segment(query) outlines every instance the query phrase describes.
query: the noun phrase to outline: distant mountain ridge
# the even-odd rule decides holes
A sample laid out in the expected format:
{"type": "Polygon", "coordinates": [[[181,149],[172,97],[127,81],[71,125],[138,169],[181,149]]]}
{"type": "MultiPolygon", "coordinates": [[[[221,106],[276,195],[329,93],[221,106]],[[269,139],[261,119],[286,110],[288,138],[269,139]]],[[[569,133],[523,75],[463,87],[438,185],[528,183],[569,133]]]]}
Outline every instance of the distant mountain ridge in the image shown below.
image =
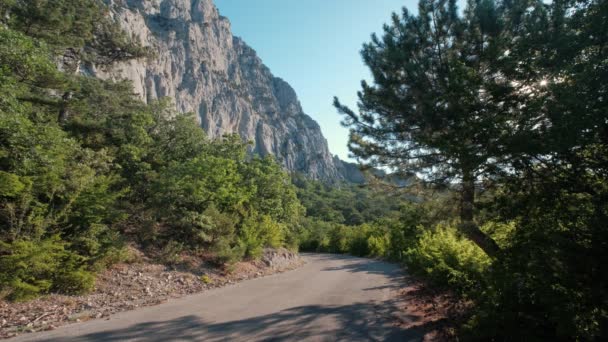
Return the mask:
{"type": "Polygon", "coordinates": [[[109,70],[91,67],[86,72],[104,79],[127,79],[132,81],[135,91],[145,101],[150,101],[163,97],[173,98],[178,111],[196,113],[203,128],[210,137],[218,137],[227,133],[236,133],[254,142],[252,152],[262,155],[272,154],[290,171],[303,173],[314,179],[332,182],[345,180],[359,183],[365,180],[355,164],[347,163],[331,155],[319,125],[303,111],[294,89],[285,81],[273,75],[253,50],[241,39],[232,35],[230,21],[220,15],[212,0],[106,0],[114,17],[130,35],[145,46],[151,47],[155,53],[155,57],[145,60],[133,60],[115,65],[109,70]]]}

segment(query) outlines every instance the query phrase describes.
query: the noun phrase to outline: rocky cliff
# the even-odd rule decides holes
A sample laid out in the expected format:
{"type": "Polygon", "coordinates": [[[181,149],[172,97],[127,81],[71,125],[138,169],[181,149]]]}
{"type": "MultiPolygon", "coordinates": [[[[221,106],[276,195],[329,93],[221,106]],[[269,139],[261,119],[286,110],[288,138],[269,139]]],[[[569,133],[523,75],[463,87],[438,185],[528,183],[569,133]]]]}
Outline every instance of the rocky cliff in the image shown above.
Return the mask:
{"type": "MultiPolygon", "coordinates": [[[[274,76],[257,55],[255,51],[239,38],[232,35],[229,19],[220,15],[212,0],[106,0],[110,7],[112,15],[118,20],[126,31],[145,46],[151,46],[156,55],[146,60],[136,60],[118,64],[107,70],[92,67],[88,72],[95,76],[110,79],[128,79],[132,81],[136,92],[147,102],[162,97],[173,98],[178,111],[197,113],[202,127],[210,137],[218,137],[226,133],[236,133],[254,143],[252,151],[262,155],[273,154],[288,170],[302,172],[313,178],[329,181],[347,179],[341,161],[332,157],[318,124],[303,111],[295,92],[288,83],[274,76]]],[[[354,172],[350,167],[348,174],[354,172]]]]}

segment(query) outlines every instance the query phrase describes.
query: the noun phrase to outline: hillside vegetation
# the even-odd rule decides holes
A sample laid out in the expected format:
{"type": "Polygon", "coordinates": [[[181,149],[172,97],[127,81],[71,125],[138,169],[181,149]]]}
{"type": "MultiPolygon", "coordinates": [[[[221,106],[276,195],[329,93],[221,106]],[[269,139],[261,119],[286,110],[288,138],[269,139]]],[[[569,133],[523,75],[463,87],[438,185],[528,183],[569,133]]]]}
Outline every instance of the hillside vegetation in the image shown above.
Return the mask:
{"type": "Polygon", "coordinates": [[[0,282],[4,297],[15,300],[25,300],[48,292],[83,293],[94,287],[95,273],[127,257],[124,247],[129,242],[155,251],[161,260],[170,264],[180,251],[211,252],[218,265],[259,256],[264,247],[297,246],[295,226],[303,212],[289,177],[271,158],[247,158],[247,145],[237,135],[209,141],[192,115],[174,113],[168,100],[145,105],[136,97],[128,83],[115,83],[84,76],[76,70],[82,65],[111,63],[118,60],[152,57],[149,52],[133,43],[107,18],[104,6],[97,0],[35,1],[2,1],[0,5],[3,21],[0,27],[0,202],[0,282]]]}
{"type": "Polygon", "coordinates": [[[458,332],[462,338],[480,340],[599,340],[608,338],[608,1],[469,1],[462,15],[452,0],[421,0],[417,16],[405,10],[363,49],[362,55],[374,78],[370,85],[364,81],[357,112],[335,101],[351,133],[350,150],[363,164],[412,176],[409,188],[372,181],[367,185],[325,184],[285,172],[271,157],[248,156],[248,144],[235,134],[209,140],[192,114],[175,113],[169,98],[148,104],[141,102],[129,83],[105,81],[86,76],[80,69],[94,64],[99,67],[134,58],[154,58],[154,52],[135,44],[109,17],[101,0],[0,0],[0,291],[1,298],[20,302],[50,293],[79,294],[94,288],[96,274],[130,257],[126,245],[134,245],[166,265],[177,264],[181,253],[204,255],[220,267],[259,257],[266,246],[384,258],[402,263],[437,287],[450,289],[471,306],[458,332]]]}
{"type": "Polygon", "coordinates": [[[350,150],[363,164],[417,175],[428,187],[421,203],[404,207],[399,218],[378,221],[355,230],[334,226],[318,244],[334,250],[383,256],[404,261],[412,269],[438,284],[454,290],[473,305],[467,322],[460,332],[463,338],[489,340],[600,340],[608,338],[608,87],[608,2],[592,0],[562,1],[468,1],[462,12],[453,0],[420,0],[417,15],[407,10],[394,15],[381,36],[374,35],[361,54],[373,77],[372,82],[362,82],[357,112],[335,100],[335,105],[344,117],[343,124],[351,129],[350,150]]]}

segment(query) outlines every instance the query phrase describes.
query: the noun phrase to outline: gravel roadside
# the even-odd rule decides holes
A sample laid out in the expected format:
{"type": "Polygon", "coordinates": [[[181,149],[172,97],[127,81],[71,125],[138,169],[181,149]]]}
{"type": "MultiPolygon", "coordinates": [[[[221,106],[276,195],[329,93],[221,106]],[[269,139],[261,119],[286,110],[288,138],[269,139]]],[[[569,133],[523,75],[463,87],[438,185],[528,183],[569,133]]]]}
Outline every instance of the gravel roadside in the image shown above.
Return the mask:
{"type": "Polygon", "coordinates": [[[12,303],[0,300],[0,338],[9,338],[24,333],[54,329],[62,325],[96,319],[106,318],[115,313],[160,304],[171,298],[177,298],[249,279],[261,277],[294,269],[302,265],[304,261],[297,254],[285,249],[273,250],[268,248],[260,260],[236,263],[230,273],[196,260],[190,260],[190,266],[186,271],[147,261],[129,264],[118,264],[99,274],[95,290],[90,294],[81,296],[49,295],[31,301],[20,303],[12,303]]]}

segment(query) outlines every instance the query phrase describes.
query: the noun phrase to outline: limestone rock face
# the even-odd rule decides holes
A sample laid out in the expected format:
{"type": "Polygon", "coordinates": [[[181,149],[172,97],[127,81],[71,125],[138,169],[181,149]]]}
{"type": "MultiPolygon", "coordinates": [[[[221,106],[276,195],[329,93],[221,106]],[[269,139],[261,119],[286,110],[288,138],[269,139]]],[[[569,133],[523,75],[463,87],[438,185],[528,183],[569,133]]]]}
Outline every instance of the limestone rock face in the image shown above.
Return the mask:
{"type": "Polygon", "coordinates": [[[346,162],[341,160],[336,156],[334,156],[334,165],[336,165],[338,172],[343,179],[351,183],[359,184],[363,184],[367,181],[363,173],[357,164],[353,163],[346,162]]]}
{"type": "Polygon", "coordinates": [[[262,155],[273,154],[288,170],[302,172],[313,178],[328,181],[334,181],[346,179],[340,171],[342,161],[333,158],[318,124],[303,111],[294,89],[282,79],[275,77],[259,58],[254,50],[239,38],[232,35],[230,21],[219,14],[212,0],[106,0],[110,7],[111,13],[127,32],[145,46],[151,47],[156,54],[150,58],[120,63],[107,70],[93,67],[88,72],[95,76],[107,79],[127,79],[133,82],[134,89],[145,102],[164,97],[172,98],[178,111],[196,113],[202,127],[211,138],[228,133],[237,133],[245,139],[253,141],[252,151],[262,155]]]}

